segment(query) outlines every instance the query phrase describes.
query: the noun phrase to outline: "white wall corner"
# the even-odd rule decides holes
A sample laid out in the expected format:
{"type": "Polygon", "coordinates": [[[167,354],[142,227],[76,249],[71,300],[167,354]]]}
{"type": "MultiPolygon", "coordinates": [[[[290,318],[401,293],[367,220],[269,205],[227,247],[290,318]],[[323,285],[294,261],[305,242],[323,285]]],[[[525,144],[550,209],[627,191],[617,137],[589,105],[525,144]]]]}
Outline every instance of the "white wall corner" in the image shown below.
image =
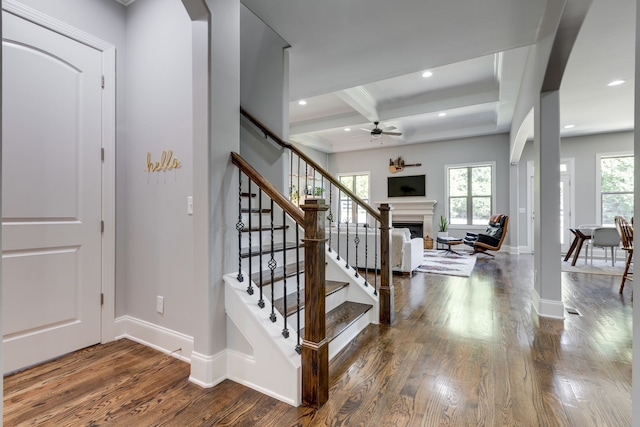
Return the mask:
{"type": "Polygon", "coordinates": [[[227,378],[227,351],[225,350],[213,355],[205,355],[194,351],[191,355],[191,373],[189,379],[189,381],[203,388],[210,388],[220,383],[227,378]]]}
{"type": "Polygon", "coordinates": [[[119,3],[124,4],[122,5],[127,6],[133,3],[136,0],[115,0],[119,3]]]}
{"type": "Polygon", "coordinates": [[[562,301],[558,301],[542,299],[539,296],[537,291],[534,287],[531,292],[532,306],[538,316],[543,317],[564,320],[564,305],[562,301]]]}
{"type": "Polygon", "coordinates": [[[193,351],[193,337],[129,316],[123,316],[115,319],[115,331],[116,339],[126,338],[141,344],[170,355],[191,364],[191,358],[193,351]]]}

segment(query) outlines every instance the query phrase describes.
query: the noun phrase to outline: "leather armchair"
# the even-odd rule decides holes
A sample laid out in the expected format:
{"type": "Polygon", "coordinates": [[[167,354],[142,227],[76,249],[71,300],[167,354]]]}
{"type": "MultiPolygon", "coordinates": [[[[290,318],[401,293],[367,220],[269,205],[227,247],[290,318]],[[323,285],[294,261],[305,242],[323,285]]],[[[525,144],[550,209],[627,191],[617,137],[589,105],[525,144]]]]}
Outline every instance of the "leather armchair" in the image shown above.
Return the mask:
{"type": "Polygon", "coordinates": [[[495,214],[490,217],[488,228],[482,233],[467,233],[464,239],[464,243],[474,248],[473,253],[482,253],[493,257],[494,255],[486,251],[499,251],[507,233],[509,217],[503,214],[495,214]]]}

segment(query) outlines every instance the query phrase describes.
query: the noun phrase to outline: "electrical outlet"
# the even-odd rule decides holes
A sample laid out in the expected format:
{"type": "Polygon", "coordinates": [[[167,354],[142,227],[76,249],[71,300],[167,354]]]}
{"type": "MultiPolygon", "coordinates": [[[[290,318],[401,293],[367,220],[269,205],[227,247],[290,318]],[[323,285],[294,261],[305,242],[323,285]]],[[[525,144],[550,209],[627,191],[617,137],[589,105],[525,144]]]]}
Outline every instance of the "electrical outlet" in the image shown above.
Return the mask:
{"type": "Polygon", "coordinates": [[[157,313],[162,314],[164,313],[164,297],[162,296],[157,296],[156,307],[156,309],[157,313]]]}

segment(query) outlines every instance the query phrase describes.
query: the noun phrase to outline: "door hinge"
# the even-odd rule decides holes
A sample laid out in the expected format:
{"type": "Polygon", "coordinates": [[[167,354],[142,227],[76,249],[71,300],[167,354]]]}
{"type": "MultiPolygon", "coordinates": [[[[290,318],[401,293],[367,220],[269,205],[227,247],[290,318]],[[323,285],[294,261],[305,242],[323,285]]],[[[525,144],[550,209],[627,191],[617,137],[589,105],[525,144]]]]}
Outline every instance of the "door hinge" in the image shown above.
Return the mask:
{"type": "Polygon", "coordinates": [[[105,152],[104,148],[101,148],[101,161],[105,162],[104,161],[105,157],[105,152]]]}
{"type": "Polygon", "coordinates": [[[100,304],[101,306],[104,305],[104,295],[102,292],[100,295],[100,304]]]}
{"type": "Polygon", "coordinates": [[[104,233],[105,225],[104,221],[102,219],[101,224],[101,233],[104,233]]]}
{"type": "Polygon", "coordinates": [[[101,88],[104,89],[105,87],[105,78],[103,74],[101,77],[101,88]]]}

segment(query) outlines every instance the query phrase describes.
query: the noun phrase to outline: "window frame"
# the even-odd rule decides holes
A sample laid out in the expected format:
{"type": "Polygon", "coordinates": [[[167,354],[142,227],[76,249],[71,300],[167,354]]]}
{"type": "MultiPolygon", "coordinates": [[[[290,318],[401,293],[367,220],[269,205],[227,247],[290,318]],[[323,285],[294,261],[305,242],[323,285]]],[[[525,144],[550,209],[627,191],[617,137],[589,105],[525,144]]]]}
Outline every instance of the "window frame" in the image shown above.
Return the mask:
{"type": "MultiPolygon", "coordinates": [[[[595,184],[595,207],[596,211],[595,215],[597,224],[605,225],[603,223],[602,201],[602,159],[616,157],[629,157],[634,158],[634,151],[620,151],[618,152],[610,152],[596,153],[595,184]]],[[[627,194],[630,192],[612,193],[607,192],[607,194],[627,194]]],[[[634,204],[635,202],[635,184],[634,189],[631,193],[634,197],[634,204]]],[[[634,168],[635,170],[635,163],[634,168]]]]}
{"type": "MultiPolygon", "coordinates": [[[[449,173],[450,169],[469,168],[491,166],[491,212],[492,214],[496,212],[496,198],[496,161],[487,161],[483,162],[470,162],[455,164],[448,164],[444,166],[445,199],[444,204],[444,214],[449,224],[449,229],[486,229],[486,224],[452,224],[450,220],[450,200],[449,173]]],[[[470,200],[473,196],[469,195],[470,186],[467,195],[467,200],[470,200]]],[[[474,220],[472,215],[468,216],[468,220],[474,220]]]]}
{"type": "MultiPolygon", "coordinates": [[[[336,177],[338,181],[342,183],[341,178],[344,177],[354,177],[354,185],[355,183],[355,176],[367,176],[368,185],[367,188],[367,197],[362,199],[366,202],[370,204],[371,196],[371,175],[370,171],[361,171],[359,172],[344,172],[336,173],[336,177]]],[[[342,200],[347,200],[340,197],[341,192],[338,188],[337,206],[336,208],[337,218],[337,222],[344,224],[344,221],[342,221],[341,212],[342,214],[341,206],[342,200]]],[[[352,206],[352,212],[351,219],[354,219],[354,212],[357,212],[357,206],[354,210],[352,206]]],[[[353,224],[357,223],[357,213],[355,213],[356,222],[349,222],[349,224],[353,224]]],[[[355,194],[355,191],[352,187],[351,191],[355,194]]]]}

